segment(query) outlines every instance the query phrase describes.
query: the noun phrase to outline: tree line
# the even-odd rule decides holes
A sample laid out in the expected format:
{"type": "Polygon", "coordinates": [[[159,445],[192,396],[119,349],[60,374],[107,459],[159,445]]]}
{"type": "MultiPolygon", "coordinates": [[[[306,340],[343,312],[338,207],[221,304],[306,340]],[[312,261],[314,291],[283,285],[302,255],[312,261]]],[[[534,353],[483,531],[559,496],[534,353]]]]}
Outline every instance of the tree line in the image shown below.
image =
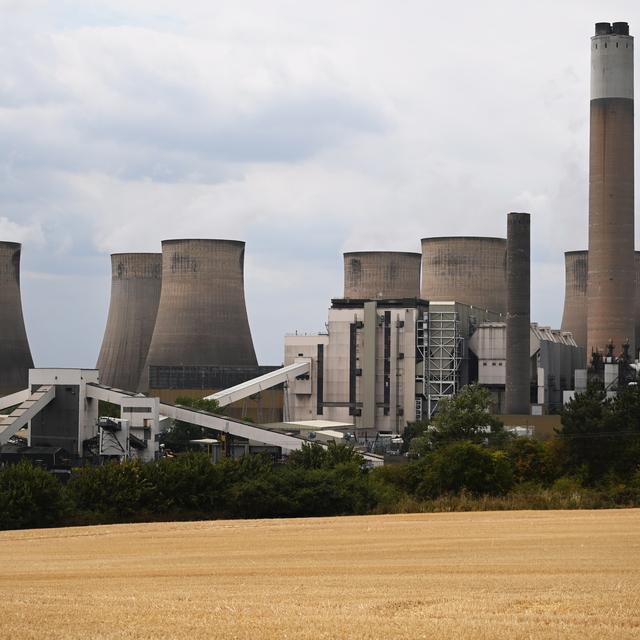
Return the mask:
{"type": "Polygon", "coordinates": [[[24,462],[0,469],[0,529],[49,526],[187,519],[293,517],[445,510],[640,506],[640,392],[635,386],[622,390],[615,399],[608,399],[602,390],[593,386],[566,405],[562,418],[563,428],[546,442],[512,436],[490,412],[490,397],[486,389],[470,385],[456,396],[441,401],[438,413],[430,422],[410,424],[403,436],[407,462],[368,470],[361,455],[348,445],[306,443],[300,451],[292,452],[285,463],[276,463],[266,456],[252,455],[213,464],[205,454],[189,451],[145,465],[135,461],[74,469],[66,486],[44,470],[24,462]]]}

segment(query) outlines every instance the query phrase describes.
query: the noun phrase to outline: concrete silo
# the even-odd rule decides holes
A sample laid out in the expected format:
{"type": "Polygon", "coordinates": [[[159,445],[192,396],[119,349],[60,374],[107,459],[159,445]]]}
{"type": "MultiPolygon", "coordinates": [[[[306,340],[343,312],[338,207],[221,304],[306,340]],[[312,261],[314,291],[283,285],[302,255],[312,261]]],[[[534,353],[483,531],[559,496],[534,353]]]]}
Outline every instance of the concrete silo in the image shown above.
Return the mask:
{"type": "Polygon", "coordinates": [[[102,345],[96,367],[100,372],[100,381],[104,384],[126,390],[135,391],[139,388],[140,379],[146,360],[155,324],[160,297],[162,277],[162,255],[158,253],[123,253],[111,255],[112,274],[111,295],[108,318],[102,345]]]}
{"type": "Polygon", "coordinates": [[[450,300],[487,309],[502,314],[506,313],[506,278],[505,274],[506,240],[502,238],[482,237],[435,237],[422,239],[422,277],[421,298],[428,300],[450,300]]]}
{"type": "Polygon", "coordinates": [[[628,340],[634,354],[635,332],[635,293],[636,283],[634,257],[634,143],[633,42],[627,23],[596,23],[595,35],[591,39],[590,163],[589,180],[589,228],[587,298],[587,349],[604,352],[608,343],[612,341],[618,354],[623,344],[628,340]]]}
{"type": "Polygon", "coordinates": [[[17,243],[0,241],[0,396],[28,388],[28,370],[34,367],[25,327],[22,309],[20,287],[20,267],[21,245],[17,243]]]}
{"type": "Polygon", "coordinates": [[[587,250],[565,252],[565,297],[561,331],[571,331],[578,346],[586,350],[587,342],[587,289],[588,255],[587,250]]]}
{"type": "Polygon", "coordinates": [[[531,372],[530,349],[530,215],[526,213],[512,213],[507,214],[507,240],[506,261],[507,283],[506,346],[505,380],[506,402],[506,414],[530,414],[530,388],[531,372]]]}
{"type": "Polygon", "coordinates": [[[149,384],[148,373],[151,366],[182,366],[189,367],[209,365],[236,366],[256,366],[257,362],[247,315],[244,291],[244,261],[245,243],[240,241],[209,239],[179,239],[162,241],[162,286],[156,322],[140,389],[146,390],[149,384]]]}
{"type": "Polygon", "coordinates": [[[384,299],[418,298],[420,294],[420,279],[421,257],[420,253],[376,251],[367,252],[350,252],[344,254],[344,299],[365,299],[369,300],[384,299]]]}

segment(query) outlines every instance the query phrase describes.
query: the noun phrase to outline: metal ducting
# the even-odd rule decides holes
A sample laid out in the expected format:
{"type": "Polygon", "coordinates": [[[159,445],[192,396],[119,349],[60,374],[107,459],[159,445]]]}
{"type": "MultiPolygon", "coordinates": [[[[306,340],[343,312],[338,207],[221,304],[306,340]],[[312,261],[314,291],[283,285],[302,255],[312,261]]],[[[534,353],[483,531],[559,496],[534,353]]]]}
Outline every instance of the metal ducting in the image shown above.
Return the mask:
{"type": "Polygon", "coordinates": [[[603,27],[608,23],[597,23],[595,36],[591,38],[590,162],[589,171],[589,227],[587,297],[587,355],[593,350],[605,351],[608,343],[613,341],[616,353],[620,353],[624,343],[628,340],[633,354],[635,350],[635,297],[636,284],[634,246],[634,117],[633,40],[625,23],[617,23],[608,30],[603,27]]]}
{"type": "Polygon", "coordinates": [[[0,396],[28,388],[28,370],[34,366],[26,332],[23,315],[20,288],[20,267],[21,245],[17,243],[0,241],[0,396]]]}
{"type": "Polygon", "coordinates": [[[135,392],[139,387],[140,379],[146,360],[155,324],[160,297],[162,277],[162,253],[123,253],[111,255],[112,274],[111,295],[108,318],[102,345],[96,367],[100,372],[100,382],[109,386],[135,392]]]}
{"type": "Polygon", "coordinates": [[[344,299],[366,299],[364,300],[418,298],[420,294],[420,279],[421,257],[420,253],[400,252],[370,251],[344,253],[344,299]]]}
{"type": "Polygon", "coordinates": [[[502,238],[482,237],[436,237],[422,239],[422,279],[421,298],[428,300],[451,300],[493,311],[502,314],[506,313],[506,278],[505,271],[506,249],[506,240],[502,238]]]}
{"type": "Polygon", "coordinates": [[[565,252],[565,293],[564,308],[561,326],[561,331],[570,331],[579,347],[584,348],[586,354],[587,336],[587,289],[588,255],[587,250],[565,252]]]}
{"type": "Polygon", "coordinates": [[[149,367],[221,365],[236,366],[256,366],[257,362],[246,310],[244,290],[244,261],[245,243],[240,241],[207,239],[182,239],[162,241],[162,286],[156,322],[146,364],[141,381],[141,390],[147,390],[149,367]]]}
{"type": "Polygon", "coordinates": [[[531,374],[530,351],[530,215],[526,213],[512,213],[507,214],[507,245],[506,258],[507,280],[506,350],[506,368],[505,372],[506,410],[507,414],[530,414],[530,384],[531,374]]]}

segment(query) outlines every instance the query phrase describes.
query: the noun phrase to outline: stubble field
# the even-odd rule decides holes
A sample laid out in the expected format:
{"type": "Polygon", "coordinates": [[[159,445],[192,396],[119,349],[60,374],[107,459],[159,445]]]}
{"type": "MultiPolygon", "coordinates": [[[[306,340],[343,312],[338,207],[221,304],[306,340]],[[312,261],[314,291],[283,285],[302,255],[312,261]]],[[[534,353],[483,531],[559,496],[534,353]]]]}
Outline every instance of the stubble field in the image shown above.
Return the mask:
{"type": "Polygon", "coordinates": [[[0,637],[18,640],[25,638],[253,638],[422,638],[507,639],[520,638],[607,639],[640,638],[640,510],[605,511],[493,512],[277,520],[225,521],[107,526],[0,533],[0,637]]]}

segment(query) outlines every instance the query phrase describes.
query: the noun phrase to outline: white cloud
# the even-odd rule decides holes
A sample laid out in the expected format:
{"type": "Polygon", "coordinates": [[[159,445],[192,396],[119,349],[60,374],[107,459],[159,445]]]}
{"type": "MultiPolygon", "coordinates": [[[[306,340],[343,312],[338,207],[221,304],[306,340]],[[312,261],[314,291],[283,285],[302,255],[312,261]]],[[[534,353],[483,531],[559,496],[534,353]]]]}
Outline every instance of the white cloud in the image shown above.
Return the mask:
{"type": "MultiPolygon", "coordinates": [[[[24,272],[62,277],[53,289],[34,285],[42,276],[27,278],[24,284],[30,333],[48,336],[35,345],[36,360],[92,363],[108,300],[108,252],[159,249],[161,239],[172,237],[227,237],[247,240],[247,297],[260,360],[276,363],[281,358],[283,331],[321,327],[330,297],[341,294],[342,250],[387,249],[418,251],[420,237],[436,235],[505,235],[508,210],[529,210],[533,216],[533,317],[545,324],[559,324],[563,297],[563,251],[586,245],[589,37],[602,8],[595,0],[524,4],[495,0],[456,8],[414,0],[393,4],[376,0],[311,4],[287,0],[203,3],[192,0],[100,0],[96,2],[0,2],[2,8],[0,81],[0,238],[24,241],[24,272]],[[66,304],[56,306],[55,327],[73,326],[75,335],[63,352],[52,347],[47,309],[54,294],[66,304]],[[79,321],[72,305],[93,277],[92,315],[79,321]]],[[[610,2],[609,15],[640,26],[640,11],[633,2],[610,2]]]]}
{"type": "Polygon", "coordinates": [[[43,233],[40,224],[36,223],[26,225],[22,225],[13,221],[6,217],[0,215],[0,239],[4,241],[24,243],[29,242],[37,246],[43,245],[43,233]]]}

